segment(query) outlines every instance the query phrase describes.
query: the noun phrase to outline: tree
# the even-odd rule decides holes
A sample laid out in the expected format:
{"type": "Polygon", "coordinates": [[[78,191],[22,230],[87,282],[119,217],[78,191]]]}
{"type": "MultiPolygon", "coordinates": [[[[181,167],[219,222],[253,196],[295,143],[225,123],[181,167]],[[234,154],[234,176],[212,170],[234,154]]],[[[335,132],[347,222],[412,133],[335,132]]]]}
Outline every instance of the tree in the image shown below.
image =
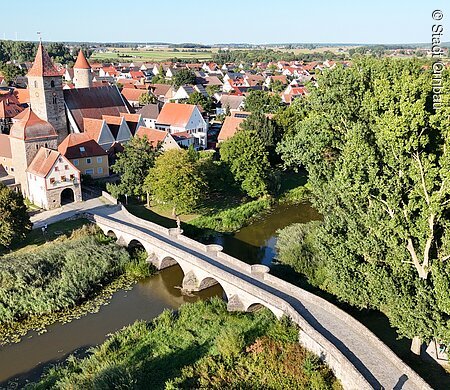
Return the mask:
{"type": "Polygon", "coordinates": [[[208,94],[210,97],[214,95],[216,93],[220,92],[220,87],[217,85],[207,85],[206,88],[206,90],[208,94]]]}
{"type": "Polygon", "coordinates": [[[23,197],[21,194],[12,190],[0,182],[0,245],[8,247],[14,239],[20,239],[25,237],[26,233],[30,231],[32,226],[23,197]]]}
{"type": "Polygon", "coordinates": [[[195,90],[189,97],[186,102],[189,104],[198,105],[200,105],[205,111],[209,112],[213,110],[214,106],[214,105],[210,98],[203,95],[199,92],[195,90]]]}
{"type": "Polygon", "coordinates": [[[270,90],[275,93],[280,93],[284,91],[286,87],[285,86],[280,80],[273,80],[270,84],[270,90]]]}
{"type": "MultiPolygon", "coordinates": [[[[318,86],[308,98],[310,110],[306,117],[297,124],[295,134],[285,139],[279,149],[286,164],[292,166],[305,165],[309,174],[309,183],[314,206],[326,217],[315,233],[317,264],[323,264],[322,278],[318,284],[347,302],[360,307],[370,307],[382,310],[403,337],[428,339],[435,338],[450,342],[450,330],[447,325],[450,314],[450,297],[448,291],[450,284],[450,128],[448,107],[437,112],[433,111],[430,75],[417,61],[378,60],[371,58],[358,58],[349,69],[338,67],[319,76],[318,86]]],[[[444,73],[443,84],[448,86],[448,74],[444,73]]]]}
{"type": "Polygon", "coordinates": [[[206,180],[203,174],[199,168],[198,159],[198,155],[188,150],[172,149],[174,150],[168,150],[156,158],[154,167],[150,169],[149,173],[145,181],[144,187],[158,202],[167,203],[173,207],[173,214],[189,212],[196,208],[205,196],[206,192],[206,180]]]}
{"type": "Polygon", "coordinates": [[[186,68],[187,69],[181,69],[177,72],[175,74],[172,78],[172,83],[175,87],[179,87],[182,85],[191,84],[195,84],[196,78],[194,73],[190,70],[186,68]]]}
{"type": "Polygon", "coordinates": [[[239,130],[234,136],[221,144],[220,151],[221,158],[229,167],[236,181],[240,183],[242,189],[250,196],[254,198],[268,194],[269,190],[270,174],[270,165],[266,148],[264,143],[256,131],[250,130],[239,130]]]}
{"type": "Polygon", "coordinates": [[[18,76],[22,76],[24,75],[24,71],[17,66],[13,64],[0,64],[0,71],[3,76],[5,80],[8,84],[12,83],[18,76]]]}
{"type": "Polygon", "coordinates": [[[263,143],[268,153],[268,158],[272,165],[274,165],[281,162],[279,156],[276,152],[276,146],[281,139],[282,135],[281,130],[276,124],[273,120],[269,119],[267,115],[260,112],[255,112],[245,119],[240,126],[241,129],[252,131],[256,133],[263,143]]]}
{"type": "Polygon", "coordinates": [[[270,92],[258,90],[251,90],[245,100],[245,110],[251,112],[274,113],[280,110],[283,105],[282,104],[281,98],[278,94],[274,94],[270,92]]]}
{"type": "Polygon", "coordinates": [[[112,195],[116,197],[127,194],[132,195],[141,196],[145,194],[143,186],[144,181],[151,167],[153,167],[158,150],[152,147],[146,137],[133,137],[124,147],[123,152],[119,153],[116,161],[112,167],[113,172],[120,174],[120,184],[109,184],[107,188],[112,195]]]}
{"type": "Polygon", "coordinates": [[[142,94],[139,98],[139,105],[143,106],[147,104],[153,104],[157,103],[157,97],[149,93],[144,93],[146,94],[142,94]]]}

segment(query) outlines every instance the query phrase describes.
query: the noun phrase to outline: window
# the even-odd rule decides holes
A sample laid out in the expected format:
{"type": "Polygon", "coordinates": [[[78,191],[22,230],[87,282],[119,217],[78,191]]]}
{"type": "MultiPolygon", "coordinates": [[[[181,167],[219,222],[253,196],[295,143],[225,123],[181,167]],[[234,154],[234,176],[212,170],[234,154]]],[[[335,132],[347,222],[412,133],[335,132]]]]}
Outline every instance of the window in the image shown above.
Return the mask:
{"type": "Polygon", "coordinates": [[[11,172],[14,172],[14,168],[12,167],[10,168],[11,172]]]}
{"type": "Polygon", "coordinates": [[[59,171],[59,167],[57,166],[55,166],[55,171],[59,171]]]}
{"type": "Polygon", "coordinates": [[[37,88],[38,87],[37,82],[35,79],[34,83],[34,87],[37,88]]]}
{"type": "Polygon", "coordinates": [[[79,148],[80,152],[85,152],[85,147],[84,146],[80,146],[79,148]]]}
{"type": "Polygon", "coordinates": [[[78,159],[74,159],[73,162],[74,165],[77,166],[79,165],[79,160],[78,159]]]}
{"type": "Polygon", "coordinates": [[[57,100],[56,96],[53,96],[52,101],[53,104],[57,104],[57,100]]]}
{"type": "Polygon", "coordinates": [[[50,184],[55,184],[56,181],[55,178],[50,178],[50,184]]]}
{"type": "Polygon", "coordinates": [[[67,165],[65,165],[65,170],[69,170],[69,166],[67,165]]]}
{"type": "Polygon", "coordinates": [[[65,182],[66,180],[66,176],[61,176],[61,182],[65,182]]]}
{"type": "Polygon", "coordinates": [[[85,169],[85,174],[88,175],[93,175],[94,172],[93,169],[87,169],[86,171],[85,169]]]}
{"type": "Polygon", "coordinates": [[[92,163],[92,159],[90,158],[86,158],[86,162],[87,164],[91,164],[92,163]]]}
{"type": "Polygon", "coordinates": [[[73,181],[75,180],[75,175],[73,174],[70,175],[70,180],[73,181]]]}
{"type": "Polygon", "coordinates": [[[102,174],[103,172],[103,168],[102,167],[98,167],[97,172],[99,173],[97,174],[102,174]]]}
{"type": "Polygon", "coordinates": [[[50,84],[51,88],[54,88],[55,86],[55,82],[52,80],[50,84]]]}
{"type": "Polygon", "coordinates": [[[102,163],[103,159],[102,157],[97,157],[97,163],[102,163]]]}

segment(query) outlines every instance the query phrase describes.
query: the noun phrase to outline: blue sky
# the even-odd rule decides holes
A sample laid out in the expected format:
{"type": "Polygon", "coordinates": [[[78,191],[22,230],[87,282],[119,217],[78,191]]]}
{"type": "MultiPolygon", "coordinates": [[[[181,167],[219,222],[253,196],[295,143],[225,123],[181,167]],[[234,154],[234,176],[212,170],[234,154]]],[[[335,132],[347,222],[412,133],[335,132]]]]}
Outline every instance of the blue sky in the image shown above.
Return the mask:
{"type": "Polygon", "coordinates": [[[430,42],[431,37],[431,27],[434,22],[431,16],[433,9],[441,9],[445,15],[440,23],[444,25],[444,41],[450,41],[450,22],[450,2],[443,0],[362,0],[358,1],[332,0],[325,1],[317,0],[239,0],[230,2],[195,0],[145,0],[141,1],[93,0],[22,0],[18,2],[8,1],[0,5],[0,38],[15,39],[30,40],[36,40],[36,31],[41,31],[44,41],[156,42],[245,43],[317,42],[323,43],[402,43],[430,42]]]}

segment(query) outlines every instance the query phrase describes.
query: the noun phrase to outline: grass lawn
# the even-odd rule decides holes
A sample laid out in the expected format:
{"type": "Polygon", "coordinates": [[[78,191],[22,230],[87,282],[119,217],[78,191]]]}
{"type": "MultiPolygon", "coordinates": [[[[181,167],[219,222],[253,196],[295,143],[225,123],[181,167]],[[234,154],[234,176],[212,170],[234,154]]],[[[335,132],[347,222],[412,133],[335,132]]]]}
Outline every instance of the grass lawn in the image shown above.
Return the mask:
{"type": "Polygon", "coordinates": [[[74,230],[86,224],[91,223],[86,219],[81,218],[79,219],[62,221],[49,225],[47,231],[46,235],[44,236],[41,229],[34,229],[23,239],[15,242],[11,245],[11,249],[15,251],[20,250],[31,250],[45,243],[45,242],[52,241],[61,235],[64,234],[70,233],[74,230]]]}

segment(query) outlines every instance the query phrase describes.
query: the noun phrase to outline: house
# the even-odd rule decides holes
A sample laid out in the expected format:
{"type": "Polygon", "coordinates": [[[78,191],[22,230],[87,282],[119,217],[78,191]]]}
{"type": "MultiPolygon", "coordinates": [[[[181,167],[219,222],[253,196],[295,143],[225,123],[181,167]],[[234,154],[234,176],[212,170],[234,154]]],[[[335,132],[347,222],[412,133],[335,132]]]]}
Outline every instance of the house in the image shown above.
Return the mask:
{"type": "Polygon", "coordinates": [[[159,102],[157,103],[151,103],[144,106],[139,110],[139,114],[141,115],[144,122],[145,127],[151,128],[155,128],[156,121],[163,106],[163,103],[159,102]]]}
{"type": "Polygon", "coordinates": [[[129,102],[132,107],[138,107],[141,105],[140,102],[141,97],[145,95],[149,95],[149,91],[145,89],[143,89],[129,88],[127,87],[122,89],[121,93],[124,98],[129,102]]]}
{"type": "Polygon", "coordinates": [[[130,113],[130,109],[116,86],[104,86],[95,88],[86,88],[64,89],[64,100],[70,127],[73,132],[82,132],[84,127],[84,118],[102,119],[102,115],[118,116],[122,113],[130,113]]]}
{"type": "Polygon", "coordinates": [[[156,129],[169,131],[172,134],[186,132],[190,134],[194,137],[194,144],[196,148],[206,148],[207,131],[208,125],[204,119],[197,105],[172,103],[166,103],[159,114],[155,125],[156,129]]]}
{"type": "Polygon", "coordinates": [[[115,142],[115,139],[105,120],[101,119],[89,118],[83,118],[83,128],[85,133],[86,133],[102,147],[106,152],[112,147],[115,142]]]}
{"type": "Polygon", "coordinates": [[[277,81],[275,82],[279,82],[284,86],[286,86],[288,83],[287,76],[285,75],[270,75],[272,76],[267,76],[265,80],[263,85],[268,88],[270,88],[271,83],[277,81]]]}
{"type": "Polygon", "coordinates": [[[9,136],[5,134],[0,134],[0,166],[5,173],[9,175],[10,173],[13,177],[15,169],[12,158],[11,145],[9,136]]]}
{"type": "Polygon", "coordinates": [[[307,91],[305,87],[301,86],[295,86],[289,85],[284,91],[281,95],[282,101],[287,104],[291,104],[294,99],[300,98],[306,95],[307,91]]]}
{"type": "Polygon", "coordinates": [[[251,114],[248,112],[235,112],[230,116],[226,117],[223,124],[218,136],[218,143],[223,142],[227,140],[233,136],[238,130],[241,123],[251,114]]]}
{"type": "Polygon", "coordinates": [[[145,126],[145,123],[143,118],[141,114],[137,113],[136,114],[120,113],[120,116],[124,118],[132,135],[134,136],[137,130],[140,126],[145,126]]]}
{"type": "Polygon", "coordinates": [[[115,116],[103,115],[102,118],[108,126],[115,140],[115,142],[119,143],[123,145],[127,143],[131,138],[132,134],[124,117],[120,116],[115,116]]]}
{"type": "Polygon", "coordinates": [[[88,133],[73,133],[68,135],[62,143],[58,147],[58,151],[66,158],[83,174],[88,175],[94,178],[109,177],[108,153],[94,140],[90,137],[88,133]]]}
{"type": "Polygon", "coordinates": [[[166,102],[170,101],[175,93],[175,90],[173,86],[168,84],[150,84],[149,87],[150,90],[153,94],[159,101],[166,102]]]}
{"type": "Polygon", "coordinates": [[[10,128],[12,124],[12,119],[23,111],[24,109],[21,105],[18,99],[16,90],[14,88],[6,87],[0,87],[0,133],[9,133],[10,128]]]}
{"type": "Polygon", "coordinates": [[[218,107],[216,108],[216,112],[218,115],[227,113],[227,111],[232,112],[241,110],[244,106],[245,97],[241,95],[241,96],[225,94],[222,94],[219,99],[218,102],[218,107]]]}
{"type": "Polygon", "coordinates": [[[187,132],[179,132],[181,133],[176,133],[172,135],[173,138],[180,147],[188,149],[191,145],[195,147],[195,139],[193,135],[187,132]]]}
{"type": "Polygon", "coordinates": [[[167,131],[154,129],[141,126],[136,133],[136,137],[140,138],[145,137],[151,143],[152,147],[156,148],[156,147],[160,146],[161,150],[180,149],[180,145],[175,141],[174,136],[167,131]]]}
{"type": "Polygon", "coordinates": [[[28,183],[28,197],[32,203],[37,205],[45,209],[51,209],[59,206],[67,202],[80,201],[82,200],[80,175],[80,171],[65,157],[58,151],[44,147],[41,147],[30,164],[26,171],[28,183]]]}
{"type": "Polygon", "coordinates": [[[200,85],[193,85],[195,86],[188,85],[184,85],[180,86],[174,95],[171,100],[177,102],[180,100],[185,100],[189,98],[193,93],[197,92],[201,94],[205,97],[208,97],[208,94],[203,86],[199,84],[200,85]]]}

